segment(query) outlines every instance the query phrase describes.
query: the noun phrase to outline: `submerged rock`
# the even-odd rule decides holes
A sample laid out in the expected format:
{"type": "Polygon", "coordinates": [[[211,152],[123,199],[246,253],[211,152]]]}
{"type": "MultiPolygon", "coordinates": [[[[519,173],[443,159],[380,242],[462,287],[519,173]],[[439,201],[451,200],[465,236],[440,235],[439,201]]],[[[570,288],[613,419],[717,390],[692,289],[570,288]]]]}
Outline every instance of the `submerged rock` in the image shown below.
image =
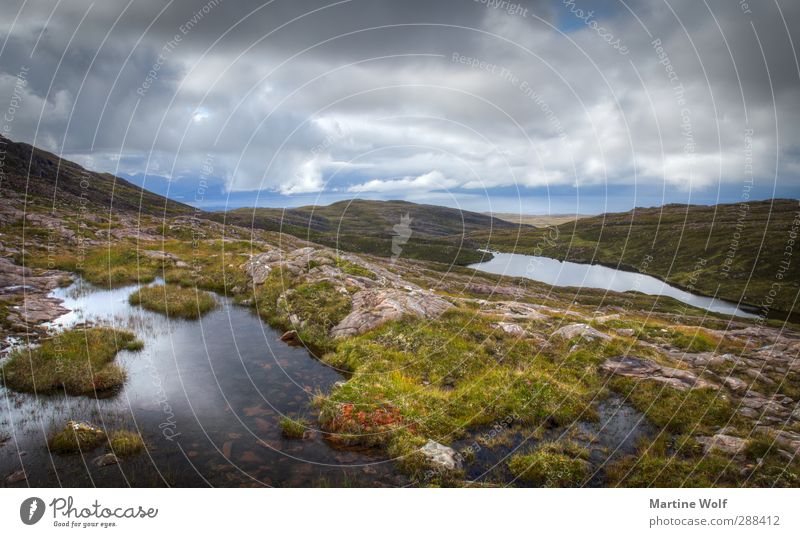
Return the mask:
{"type": "Polygon", "coordinates": [[[99,467],[103,467],[112,465],[119,464],[120,460],[117,456],[112,453],[106,453],[106,454],[96,457],[93,461],[94,464],[99,467]]]}
{"type": "Polygon", "coordinates": [[[5,478],[5,484],[13,484],[27,479],[27,476],[25,470],[21,469],[12,473],[5,478]]]}
{"type": "Polygon", "coordinates": [[[437,467],[448,470],[456,470],[462,467],[461,459],[457,452],[452,448],[441,444],[429,438],[427,443],[420,449],[421,453],[425,456],[427,460],[437,467]]]}

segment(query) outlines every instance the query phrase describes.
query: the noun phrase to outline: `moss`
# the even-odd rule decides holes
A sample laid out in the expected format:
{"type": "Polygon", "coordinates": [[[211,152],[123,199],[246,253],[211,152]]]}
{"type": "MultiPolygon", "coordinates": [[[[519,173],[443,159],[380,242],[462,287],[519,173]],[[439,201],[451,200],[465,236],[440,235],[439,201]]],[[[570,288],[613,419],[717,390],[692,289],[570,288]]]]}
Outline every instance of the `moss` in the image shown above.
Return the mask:
{"type": "Polygon", "coordinates": [[[377,277],[374,272],[362,266],[340,257],[336,257],[334,265],[345,273],[355,276],[359,276],[374,279],[377,277]]]}
{"type": "Polygon", "coordinates": [[[548,443],[538,447],[530,454],[517,454],[512,456],[508,464],[509,469],[513,475],[527,484],[544,487],[577,487],[583,485],[590,475],[590,464],[582,457],[586,457],[585,451],[570,443],[548,443]]]}
{"type": "Polygon", "coordinates": [[[68,330],[44,341],[40,346],[25,347],[14,351],[2,369],[2,375],[5,385],[14,390],[35,393],[47,393],[62,389],[71,394],[90,394],[119,388],[125,381],[125,371],[112,361],[120,350],[137,350],[143,347],[131,332],[101,327],[68,330]]]}
{"type": "Polygon", "coordinates": [[[284,437],[294,439],[303,439],[309,428],[309,422],[303,418],[294,419],[287,417],[283,417],[280,421],[280,426],[284,437]]]}
{"type": "Polygon", "coordinates": [[[111,433],[109,437],[109,444],[112,451],[115,455],[123,457],[134,455],[142,451],[146,447],[142,438],[137,432],[123,430],[119,430],[111,433]]]}
{"type": "Polygon", "coordinates": [[[50,437],[48,444],[49,448],[52,452],[64,454],[92,451],[103,443],[106,438],[105,432],[100,429],[84,423],[69,421],[65,428],[57,432],[50,437]]]}
{"type": "Polygon", "coordinates": [[[184,288],[176,285],[167,284],[145,287],[141,288],[130,295],[129,302],[134,305],[140,305],[146,309],[162,313],[171,317],[176,317],[188,319],[196,319],[207,313],[216,307],[216,300],[210,293],[195,289],[184,288]]]}

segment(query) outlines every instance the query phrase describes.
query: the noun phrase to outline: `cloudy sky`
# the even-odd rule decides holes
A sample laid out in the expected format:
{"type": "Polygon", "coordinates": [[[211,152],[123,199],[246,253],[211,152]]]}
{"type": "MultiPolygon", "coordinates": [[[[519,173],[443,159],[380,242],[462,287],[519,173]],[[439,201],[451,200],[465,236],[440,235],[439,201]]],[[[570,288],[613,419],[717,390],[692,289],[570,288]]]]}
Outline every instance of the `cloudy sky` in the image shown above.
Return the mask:
{"type": "Polygon", "coordinates": [[[730,0],[546,0],[513,2],[494,0],[195,1],[132,0],[108,1],[4,0],[0,37],[0,104],[15,106],[0,122],[10,138],[38,145],[91,168],[128,177],[152,189],[203,207],[301,205],[354,197],[422,201],[479,210],[594,213],[681,201],[700,203],[800,195],[800,66],[795,45],[800,43],[800,3],[788,0],[754,2],[749,7],[730,0]]]}

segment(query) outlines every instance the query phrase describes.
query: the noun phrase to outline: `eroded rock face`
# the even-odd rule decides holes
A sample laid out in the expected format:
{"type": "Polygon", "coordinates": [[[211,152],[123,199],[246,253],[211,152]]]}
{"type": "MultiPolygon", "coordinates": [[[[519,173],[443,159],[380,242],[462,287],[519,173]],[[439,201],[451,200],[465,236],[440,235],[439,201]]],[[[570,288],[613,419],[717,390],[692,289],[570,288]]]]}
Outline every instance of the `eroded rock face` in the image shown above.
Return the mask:
{"type": "Polygon", "coordinates": [[[411,315],[426,318],[436,318],[453,306],[450,302],[431,292],[415,289],[408,290],[402,289],[385,288],[383,289],[367,289],[357,292],[353,297],[352,311],[339,323],[331,331],[331,336],[335,338],[353,336],[362,334],[387,322],[398,319],[406,315],[411,315]]]}
{"type": "Polygon", "coordinates": [[[461,460],[457,452],[452,448],[441,444],[429,438],[427,442],[420,450],[424,457],[436,467],[447,470],[456,470],[462,467],[461,460]]]}
{"type": "Polygon", "coordinates": [[[551,335],[567,339],[572,339],[578,337],[590,341],[598,340],[608,341],[612,339],[609,335],[603,333],[586,324],[580,323],[576,323],[558,329],[551,335]]]}
{"type": "Polygon", "coordinates": [[[715,384],[700,377],[690,371],[663,366],[649,360],[628,356],[621,356],[607,359],[601,366],[601,370],[614,374],[627,377],[652,380],[666,384],[674,388],[682,390],[693,388],[719,387],[715,384]]]}

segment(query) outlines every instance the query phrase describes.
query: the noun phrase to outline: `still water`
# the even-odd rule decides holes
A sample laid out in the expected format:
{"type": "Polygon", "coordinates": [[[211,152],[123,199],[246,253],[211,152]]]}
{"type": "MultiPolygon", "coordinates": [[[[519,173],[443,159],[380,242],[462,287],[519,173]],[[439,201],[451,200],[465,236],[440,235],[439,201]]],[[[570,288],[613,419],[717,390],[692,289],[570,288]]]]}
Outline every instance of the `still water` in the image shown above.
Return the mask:
{"type": "MultiPolygon", "coordinates": [[[[289,440],[282,437],[279,422],[282,416],[305,416],[314,424],[311,402],[315,393],[328,390],[343,377],[311,356],[304,348],[289,347],[277,339],[281,334],[268,326],[250,309],[238,306],[218,296],[219,307],[198,321],[176,320],[129,305],[126,299],[138,286],[101,290],[79,283],[54,292],[71,311],[52,323],[54,330],[89,321],[132,330],[146,344],[141,352],[121,351],[116,360],[127,370],[127,380],[122,391],[106,399],[57,395],[37,397],[0,388],[0,479],[24,467],[31,486],[316,486],[333,485],[396,486],[405,484],[396,474],[393,463],[377,452],[337,450],[316,430],[305,440],[289,440]],[[128,429],[140,432],[148,446],[145,453],[127,458],[119,465],[99,467],[92,460],[105,452],[103,448],[81,455],[58,455],[47,452],[46,437],[72,419],[87,421],[106,430],[128,429]]],[[[27,486],[24,480],[15,486],[27,486]]]]}
{"type": "Polygon", "coordinates": [[[599,265],[582,264],[566,261],[562,262],[552,258],[511,253],[492,252],[494,256],[490,261],[469,265],[470,268],[500,275],[527,278],[556,286],[594,288],[620,292],[635,291],[651,295],[668,296],[687,304],[713,312],[751,318],[757,317],[733,303],[718,299],[694,294],[674,287],[656,278],[643,274],[621,270],[599,265]]]}

